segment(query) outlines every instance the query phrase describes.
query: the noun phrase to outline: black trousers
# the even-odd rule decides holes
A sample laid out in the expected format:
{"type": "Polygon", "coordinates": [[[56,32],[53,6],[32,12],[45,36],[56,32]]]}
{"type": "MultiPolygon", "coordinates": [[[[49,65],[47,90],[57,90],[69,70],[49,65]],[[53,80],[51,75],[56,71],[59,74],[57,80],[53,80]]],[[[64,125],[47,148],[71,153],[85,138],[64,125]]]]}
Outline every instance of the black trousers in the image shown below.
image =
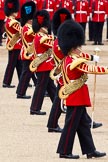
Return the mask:
{"type": "Polygon", "coordinates": [[[0,45],[2,42],[2,35],[4,31],[4,20],[0,20],[0,45]]]}
{"type": "Polygon", "coordinates": [[[56,92],[52,107],[50,113],[47,125],[48,128],[56,128],[58,125],[58,121],[62,112],[61,107],[61,100],[58,95],[58,92],[60,88],[60,85],[58,85],[56,89],[56,92]]]}
{"type": "Polygon", "coordinates": [[[33,81],[35,86],[36,86],[37,79],[36,78],[34,74],[35,73],[33,73],[29,70],[29,66],[31,61],[29,60],[23,60],[22,63],[22,72],[17,88],[16,93],[23,96],[24,95],[25,95],[29,84],[31,77],[33,81]]]}
{"type": "Polygon", "coordinates": [[[30,108],[31,111],[37,111],[41,110],[44,98],[45,92],[46,91],[47,91],[52,102],[54,101],[55,94],[56,90],[56,86],[54,85],[54,81],[49,77],[50,71],[46,71],[42,72],[38,72],[36,73],[37,77],[37,82],[33,96],[32,101],[30,108]]]}
{"type": "Polygon", "coordinates": [[[94,39],[94,34],[93,21],[89,20],[88,26],[89,28],[89,41],[93,41],[94,39]]]}
{"type": "Polygon", "coordinates": [[[75,107],[69,106],[71,107],[67,107],[67,112],[65,122],[64,128],[62,133],[60,139],[57,150],[57,153],[62,154],[71,154],[73,149],[74,142],[76,133],[78,134],[78,136],[82,152],[82,154],[85,154],[93,152],[95,149],[95,148],[92,137],[89,125],[89,121],[87,117],[87,115],[86,108],[83,106],[75,107]]]}
{"type": "Polygon", "coordinates": [[[8,62],[5,72],[4,76],[3,83],[9,85],[11,84],[15,68],[16,68],[17,73],[18,77],[18,81],[19,80],[21,75],[22,69],[22,61],[19,59],[20,51],[19,49],[16,50],[8,51],[8,62]]]}
{"type": "MultiPolygon", "coordinates": [[[[86,22],[81,22],[83,23],[79,23],[82,27],[84,31],[84,35],[85,35],[86,27],[86,22]]],[[[86,41],[86,36],[85,39],[86,41]]],[[[84,43],[85,45],[85,42],[84,43]]]]}
{"type": "Polygon", "coordinates": [[[94,34],[94,42],[97,43],[102,43],[102,38],[103,28],[104,22],[93,22],[94,34]]]}

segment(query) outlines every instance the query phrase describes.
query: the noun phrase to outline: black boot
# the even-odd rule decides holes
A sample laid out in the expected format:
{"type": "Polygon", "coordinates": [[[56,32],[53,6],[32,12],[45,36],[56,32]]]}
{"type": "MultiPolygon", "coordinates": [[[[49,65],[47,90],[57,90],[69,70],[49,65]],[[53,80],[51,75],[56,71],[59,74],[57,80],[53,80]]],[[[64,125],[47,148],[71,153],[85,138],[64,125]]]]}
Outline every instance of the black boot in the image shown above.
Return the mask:
{"type": "Polygon", "coordinates": [[[43,112],[39,110],[40,111],[32,111],[31,109],[30,114],[31,115],[46,115],[46,112],[43,112]]]}
{"type": "Polygon", "coordinates": [[[48,132],[55,132],[60,133],[64,130],[62,129],[58,126],[55,128],[48,128],[48,132]]]}
{"type": "Polygon", "coordinates": [[[68,155],[64,154],[60,154],[59,158],[60,156],[60,158],[71,159],[79,159],[80,158],[79,155],[67,154],[68,155]]]}
{"type": "MultiPolygon", "coordinates": [[[[102,123],[99,123],[93,122],[93,128],[97,128],[102,126],[102,123]]],[[[90,129],[92,127],[92,123],[90,123],[90,129]]]]}
{"type": "Polygon", "coordinates": [[[96,158],[99,158],[107,155],[106,154],[106,153],[103,152],[103,153],[96,151],[95,151],[92,153],[87,154],[87,158],[89,159],[90,158],[94,158],[92,157],[96,158]]]}

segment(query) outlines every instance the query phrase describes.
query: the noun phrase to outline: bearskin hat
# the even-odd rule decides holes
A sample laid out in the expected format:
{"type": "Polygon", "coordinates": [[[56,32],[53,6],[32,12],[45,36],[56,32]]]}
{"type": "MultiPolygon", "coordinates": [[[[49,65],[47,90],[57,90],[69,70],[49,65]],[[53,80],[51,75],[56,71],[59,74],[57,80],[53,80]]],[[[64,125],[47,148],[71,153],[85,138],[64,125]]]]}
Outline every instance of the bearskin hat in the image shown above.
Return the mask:
{"type": "Polygon", "coordinates": [[[5,0],[4,3],[4,11],[6,16],[9,16],[13,13],[15,13],[19,11],[19,0],[5,0]]]}
{"type": "Polygon", "coordinates": [[[73,49],[78,47],[84,44],[84,38],[85,40],[84,31],[81,25],[73,20],[66,20],[65,22],[61,24],[59,28],[57,33],[58,39],[58,43],[64,55],[68,55],[68,53],[73,47],[73,49]]]}
{"type": "Polygon", "coordinates": [[[31,1],[27,1],[29,2],[24,3],[21,8],[21,25],[24,26],[27,21],[33,19],[33,17],[35,14],[36,10],[36,6],[35,2],[31,1]]]}
{"type": "Polygon", "coordinates": [[[49,28],[50,22],[50,17],[48,11],[44,10],[41,10],[37,11],[37,12],[33,19],[32,26],[33,30],[35,33],[39,31],[41,27],[45,27],[49,28]]]}
{"type": "Polygon", "coordinates": [[[69,10],[65,8],[61,8],[57,10],[54,14],[52,22],[52,26],[53,34],[56,35],[57,35],[57,31],[59,27],[65,20],[72,19],[71,14],[69,10]]]}

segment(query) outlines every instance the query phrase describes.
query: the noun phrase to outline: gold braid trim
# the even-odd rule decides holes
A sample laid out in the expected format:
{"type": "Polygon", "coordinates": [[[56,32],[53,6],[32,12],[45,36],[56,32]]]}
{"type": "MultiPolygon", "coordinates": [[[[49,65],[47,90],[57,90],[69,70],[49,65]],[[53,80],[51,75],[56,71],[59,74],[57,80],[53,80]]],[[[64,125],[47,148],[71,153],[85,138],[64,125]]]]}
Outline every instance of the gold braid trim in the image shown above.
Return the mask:
{"type": "Polygon", "coordinates": [[[38,66],[43,62],[47,60],[52,54],[52,49],[50,48],[40,56],[36,56],[36,58],[30,63],[29,68],[31,72],[35,72],[36,71],[38,66]]]}
{"type": "MultiPolygon", "coordinates": [[[[22,33],[22,40],[24,47],[24,59],[25,57],[28,61],[34,53],[34,41],[30,44],[27,42],[22,33]]],[[[32,26],[29,24],[27,24],[29,28],[29,30],[24,34],[35,36],[35,34],[32,29],[32,26]]]]}
{"type": "Polygon", "coordinates": [[[69,95],[73,93],[79,89],[84,85],[88,78],[87,74],[83,74],[81,77],[67,84],[66,84],[60,88],[59,93],[59,97],[62,99],[66,99],[69,95]]]}
{"type": "Polygon", "coordinates": [[[6,28],[5,28],[7,36],[8,36],[9,40],[10,41],[6,44],[6,48],[10,51],[13,50],[15,44],[16,44],[20,37],[21,36],[19,32],[15,33],[17,34],[13,34],[6,28]]]}
{"type": "Polygon", "coordinates": [[[14,46],[17,42],[19,39],[21,35],[20,33],[21,29],[20,25],[18,21],[14,19],[11,19],[10,24],[9,22],[9,27],[11,27],[11,26],[17,31],[16,34],[11,33],[5,26],[5,28],[8,39],[9,37],[9,41],[6,45],[6,47],[10,52],[14,47],[14,46]]]}

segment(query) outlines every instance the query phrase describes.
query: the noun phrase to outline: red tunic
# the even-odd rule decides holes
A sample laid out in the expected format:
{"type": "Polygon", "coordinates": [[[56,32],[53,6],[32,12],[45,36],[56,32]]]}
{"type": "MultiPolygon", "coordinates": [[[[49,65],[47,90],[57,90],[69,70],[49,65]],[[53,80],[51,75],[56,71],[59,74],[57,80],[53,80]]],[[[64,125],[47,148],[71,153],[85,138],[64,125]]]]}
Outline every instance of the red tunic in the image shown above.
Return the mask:
{"type": "MultiPolygon", "coordinates": [[[[16,33],[21,31],[21,28],[20,23],[11,17],[7,17],[5,23],[5,28],[12,34],[10,35],[16,34],[16,33]],[[13,21],[16,23],[13,23],[11,22],[13,21]],[[12,23],[12,26],[11,24],[12,23]]],[[[21,37],[20,37],[16,44],[15,44],[13,49],[21,49],[22,45],[21,37]]],[[[10,39],[8,36],[7,38],[6,45],[10,40],[10,39]]]]}
{"type": "Polygon", "coordinates": [[[4,8],[4,0],[0,0],[0,20],[4,20],[5,19],[4,8]]]}
{"type": "MultiPolygon", "coordinates": [[[[52,48],[52,43],[48,43],[48,41],[50,42],[53,40],[51,39],[50,38],[52,38],[52,36],[51,35],[47,35],[39,32],[40,33],[36,33],[34,40],[34,44],[36,52],[37,57],[38,56],[44,54],[44,52],[45,52],[50,48],[52,48]],[[48,36],[48,38],[49,36],[49,41],[47,38],[47,41],[45,41],[42,43],[40,43],[40,41],[44,36],[48,36]]],[[[53,69],[55,65],[54,61],[52,57],[49,57],[48,59],[40,64],[37,69],[36,72],[44,71],[48,71],[53,69]]]]}
{"type": "Polygon", "coordinates": [[[73,0],[62,0],[62,6],[63,8],[67,8],[70,12],[71,14],[75,11],[73,10],[74,8],[72,1],[73,0]]]}
{"type": "Polygon", "coordinates": [[[104,0],[99,0],[101,1],[96,0],[92,2],[92,21],[97,22],[104,22],[105,20],[105,14],[108,14],[108,3],[104,0]]]}
{"type": "Polygon", "coordinates": [[[24,60],[33,60],[34,58],[34,53],[30,55],[29,59],[26,58],[24,54],[25,51],[26,53],[26,47],[24,41],[25,40],[29,46],[30,45],[34,42],[33,41],[35,35],[33,31],[32,30],[32,25],[26,23],[23,27],[22,30],[22,35],[21,33],[22,37],[22,43],[23,45],[21,51],[21,59],[24,60]],[[29,32],[30,30],[30,34],[29,32]]]}
{"type": "Polygon", "coordinates": [[[89,16],[89,5],[87,0],[81,0],[83,1],[78,0],[76,1],[75,10],[75,21],[80,22],[78,23],[87,22],[87,16],[89,16]]]}
{"type": "MultiPolygon", "coordinates": [[[[87,106],[91,106],[90,98],[89,94],[88,87],[85,83],[81,88],[76,91],[68,96],[68,97],[65,101],[66,106],[83,106],[83,105],[87,107],[87,106]]],[[[76,68],[75,68],[72,70],[70,70],[70,64],[71,64],[73,60],[72,57],[68,56],[65,58],[65,64],[64,64],[67,75],[69,79],[70,80],[74,80],[80,78],[84,73],[84,72],[79,70],[76,68]]]]}

